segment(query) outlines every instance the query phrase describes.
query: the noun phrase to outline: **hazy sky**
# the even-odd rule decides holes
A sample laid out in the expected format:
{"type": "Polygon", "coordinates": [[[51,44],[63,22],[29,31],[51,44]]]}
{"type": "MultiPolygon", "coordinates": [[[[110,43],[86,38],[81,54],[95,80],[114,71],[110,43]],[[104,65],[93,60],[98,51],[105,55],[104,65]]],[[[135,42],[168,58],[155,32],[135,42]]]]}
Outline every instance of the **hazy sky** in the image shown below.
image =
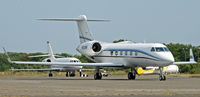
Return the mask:
{"type": "MultiPolygon", "coordinates": [[[[8,51],[17,52],[47,52],[47,47],[46,42],[47,40],[51,42],[53,49],[54,53],[66,53],[77,54],[79,53],[75,50],[79,43],[77,24],[74,22],[55,22],[39,21],[35,19],[42,18],[75,18],[82,14],[87,15],[88,19],[109,19],[113,21],[109,22],[99,22],[97,23],[93,22],[89,24],[90,31],[95,39],[101,41],[112,42],[113,40],[124,39],[131,40],[137,42],[142,42],[146,39],[146,42],[173,43],[179,43],[196,45],[200,45],[200,0],[97,0],[30,0],[0,0],[0,46],[6,47],[8,51]]],[[[0,50],[1,52],[4,50],[0,50]]]]}

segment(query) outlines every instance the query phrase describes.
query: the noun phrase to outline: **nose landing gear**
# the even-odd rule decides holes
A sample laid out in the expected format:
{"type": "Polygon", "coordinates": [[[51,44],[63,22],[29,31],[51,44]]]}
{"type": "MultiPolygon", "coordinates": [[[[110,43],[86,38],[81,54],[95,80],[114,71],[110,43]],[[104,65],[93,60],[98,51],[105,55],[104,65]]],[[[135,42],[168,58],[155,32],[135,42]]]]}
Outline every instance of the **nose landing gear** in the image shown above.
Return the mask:
{"type": "Polygon", "coordinates": [[[50,70],[49,75],[49,77],[53,77],[53,75],[50,70]]]}
{"type": "Polygon", "coordinates": [[[166,77],[163,72],[163,67],[159,67],[160,72],[160,76],[159,77],[160,81],[165,81],[166,79],[166,77]]]}

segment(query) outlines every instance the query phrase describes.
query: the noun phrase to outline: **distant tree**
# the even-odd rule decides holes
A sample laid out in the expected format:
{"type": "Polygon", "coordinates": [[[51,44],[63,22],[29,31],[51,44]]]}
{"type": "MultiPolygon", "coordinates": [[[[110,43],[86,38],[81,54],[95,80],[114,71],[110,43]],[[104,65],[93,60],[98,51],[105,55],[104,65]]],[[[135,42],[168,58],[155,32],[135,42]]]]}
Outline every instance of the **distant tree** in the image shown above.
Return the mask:
{"type": "Polygon", "coordinates": [[[118,43],[119,42],[126,41],[128,40],[120,39],[118,40],[114,40],[113,43],[118,43]]]}
{"type": "Polygon", "coordinates": [[[58,54],[58,55],[66,57],[72,57],[72,55],[70,54],[64,53],[60,53],[62,54],[58,54]]]}

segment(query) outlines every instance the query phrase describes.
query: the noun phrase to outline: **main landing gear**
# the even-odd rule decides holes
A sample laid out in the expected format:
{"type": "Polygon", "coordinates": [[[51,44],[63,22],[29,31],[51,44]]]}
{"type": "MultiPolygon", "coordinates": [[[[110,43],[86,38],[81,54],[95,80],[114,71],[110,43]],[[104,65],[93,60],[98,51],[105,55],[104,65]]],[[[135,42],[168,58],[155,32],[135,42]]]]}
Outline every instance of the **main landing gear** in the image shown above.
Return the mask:
{"type": "Polygon", "coordinates": [[[69,75],[69,72],[66,72],[66,77],[70,76],[69,75]]]}
{"type": "Polygon", "coordinates": [[[52,75],[51,70],[48,75],[50,76],[48,77],[53,77],[53,73],[52,75]]]}
{"type": "Polygon", "coordinates": [[[131,80],[135,80],[136,76],[136,72],[135,68],[131,68],[131,72],[128,73],[128,79],[131,80]]]}
{"type": "Polygon", "coordinates": [[[66,72],[66,77],[75,77],[75,71],[71,72],[66,72]]]}
{"type": "Polygon", "coordinates": [[[160,73],[160,78],[159,76],[160,81],[165,81],[166,79],[166,77],[163,72],[163,67],[159,67],[160,73]]]}
{"type": "Polygon", "coordinates": [[[80,68],[79,73],[80,78],[82,75],[82,70],[80,68]]]}
{"type": "Polygon", "coordinates": [[[94,74],[94,79],[97,80],[101,80],[102,79],[102,75],[100,71],[100,68],[98,67],[96,67],[94,74]]]}

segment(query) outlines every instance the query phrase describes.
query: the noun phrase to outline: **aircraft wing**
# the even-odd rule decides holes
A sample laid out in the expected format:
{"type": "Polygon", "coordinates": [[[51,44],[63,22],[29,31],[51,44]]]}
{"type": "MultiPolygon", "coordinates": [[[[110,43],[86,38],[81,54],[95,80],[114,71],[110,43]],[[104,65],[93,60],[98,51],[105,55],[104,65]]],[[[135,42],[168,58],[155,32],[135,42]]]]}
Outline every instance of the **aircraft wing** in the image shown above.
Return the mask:
{"type": "Polygon", "coordinates": [[[57,71],[61,69],[48,68],[35,69],[16,69],[13,68],[9,70],[16,71],[57,71]]]}
{"type": "Polygon", "coordinates": [[[33,64],[42,65],[47,65],[51,66],[52,65],[67,66],[83,66],[98,67],[124,67],[124,64],[120,64],[108,63],[77,63],[63,62],[35,62],[21,61],[12,61],[8,55],[8,54],[5,49],[6,48],[3,48],[4,52],[7,57],[7,59],[10,63],[19,64],[26,64],[35,65],[33,64]]]}
{"type": "Polygon", "coordinates": [[[176,62],[172,63],[175,65],[186,64],[197,64],[197,63],[194,59],[193,53],[191,48],[190,50],[190,61],[182,62],[176,62]]]}
{"type": "Polygon", "coordinates": [[[196,64],[198,63],[194,61],[191,61],[187,62],[176,62],[172,63],[175,65],[186,64],[196,64]]]}
{"type": "Polygon", "coordinates": [[[83,66],[98,67],[122,67],[125,65],[121,64],[107,63],[73,63],[59,62],[33,62],[19,61],[10,61],[10,63],[19,64],[26,64],[35,65],[33,64],[42,65],[52,65],[67,66],[83,66]]]}

